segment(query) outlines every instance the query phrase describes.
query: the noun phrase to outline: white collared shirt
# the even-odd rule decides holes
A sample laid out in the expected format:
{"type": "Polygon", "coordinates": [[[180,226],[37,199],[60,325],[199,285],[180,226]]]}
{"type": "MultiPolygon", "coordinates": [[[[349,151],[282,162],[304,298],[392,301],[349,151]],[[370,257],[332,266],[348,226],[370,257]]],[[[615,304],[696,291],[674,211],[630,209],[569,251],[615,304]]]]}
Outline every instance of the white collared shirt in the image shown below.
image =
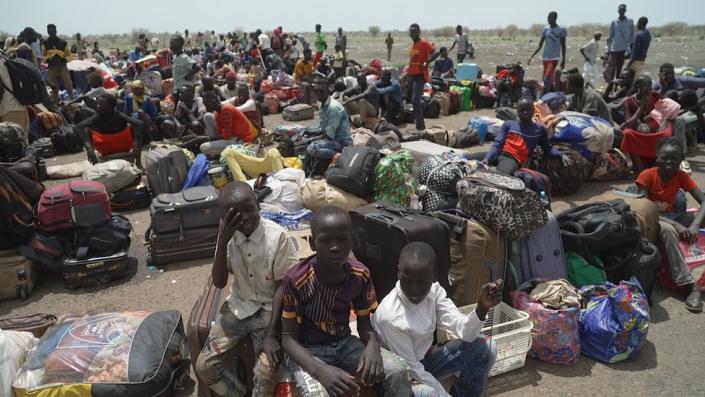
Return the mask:
{"type": "Polygon", "coordinates": [[[462,314],[455,305],[447,296],[445,289],[437,282],[433,283],[428,295],[418,304],[411,303],[402,292],[399,281],[396,286],[380,303],[372,318],[372,324],[383,346],[399,356],[409,364],[412,370],[414,379],[437,390],[443,396],[449,396],[437,379],[425,370],[421,361],[432,346],[434,334],[437,326],[446,331],[454,337],[470,342],[479,336],[483,323],[474,311],[468,315],[462,314]]]}
{"type": "Polygon", "coordinates": [[[272,311],[272,302],[277,282],[282,280],[290,267],[299,261],[295,243],[286,233],[285,229],[271,221],[261,218],[259,225],[248,238],[237,230],[227,246],[227,256],[228,270],[234,277],[228,303],[234,314],[240,319],[244,319],[254,314],[261,308],[267,311],[272,311]]]}

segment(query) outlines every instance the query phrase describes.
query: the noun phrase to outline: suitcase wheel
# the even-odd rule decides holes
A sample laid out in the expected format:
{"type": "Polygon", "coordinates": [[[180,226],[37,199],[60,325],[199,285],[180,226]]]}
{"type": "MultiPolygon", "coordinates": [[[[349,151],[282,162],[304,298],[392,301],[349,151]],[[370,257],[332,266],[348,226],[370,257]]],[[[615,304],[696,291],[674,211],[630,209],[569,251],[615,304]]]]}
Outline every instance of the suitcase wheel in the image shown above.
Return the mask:
{"type": "Polygon", "coordinates": [[[31,293],[30,293],[27,285],[20,285],[16,286],[16,295],[23,300],[24,300],[28,299],[31,295],[31,293]]]}

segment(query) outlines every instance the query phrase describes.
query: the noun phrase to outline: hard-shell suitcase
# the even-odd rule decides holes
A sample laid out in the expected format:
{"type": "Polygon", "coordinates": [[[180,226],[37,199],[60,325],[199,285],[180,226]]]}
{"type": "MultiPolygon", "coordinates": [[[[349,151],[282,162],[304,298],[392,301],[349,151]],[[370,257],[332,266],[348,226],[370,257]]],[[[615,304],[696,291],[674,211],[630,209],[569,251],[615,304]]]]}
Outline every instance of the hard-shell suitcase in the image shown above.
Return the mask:
{"type": "Polygon", "coordinates": [[[427,156],[440,155],[446,152],[452,151],[454,149],[426,140],[416,140],[418,141],[404,142],[401,143],[401,149],[409,151],[413,156],[417,164],[420,164],[427,156]]]}
{"type": "Polygon", "coordinates": [[[39,268],[36,262],[19,254],[16,250],[4,250],[0,252],[0,300],[19,298],[26,299],[31,295],[34,285],[39,273],[39,268]]]}
{"type": "Polygon", "coordinates": [[[447,293],[458,307],[477,303],[482,285],[504,277],[505,272],[507,243],[505,238],[475,220],[467,218],[462,212],[450,210],[435,212],[434,216],[448,223],[451,231],[450,248],[450,260],[448,272],[450,288],[447,293]]]}
{"type": "Polygon", "coordinates": [[[62,277],[67,288],[74,288],[106,284],[112,280],[126,276],[129,270],[128,265],[128,251],[126,250],[107,256],[96,257],[85,259],[79,259],[67,257],[63,261],[61,266],[62,270],[62,277]]]}
{"type": "Polygon", "coordinates": [[[149,250],[152,264],[156,265],[160,265],[200,258],[213,258],[215,251],[217,238],[219,229],[217,225],[209,227],[185,229],[182,231],[176,231],[165,233],[156,233],[152,230],[148,230],[146,238],[149,243],[149,250]]]}
{"type": "Polygon", "coordinates": [[[437,280],[445,289],[449,288],[448,274],[450,230],[446,222],[415,210],[400,207],[387,202],[377,202],[350,211],[353,228],[353,251],[357,259],[369,268],[379,300],[394,288],[397,280],[397,269],[400,252],[409,242],[416,241],[426,242],[433,247],[437,257],[437,280]]]}
{"type": "MultiPolygon", "coordinates": [[[[232,277],[229,278],[225,287],[221,289],[215,287],[210,276],[209,277],[203,292],[198,298],[191,311],[188,319],[186,332],[191,361],[195,373],[197,359],[208,337],[211,327],[220,311],[222,304],[227,300],[232,283],[232,277]]],[[[248,384],[248,391],[252,390],[253,370],[255,362],[255,357],[252,343],[249,337],[245,337],[239,345],[226,355],[225,365],[231,368],[236,365],[238,377],[248,384]]],[[[200,382],[196,373],[200,394],[206,397],[217,397],[206,384],[200,382]]]]}
{"type": "Polygon", "coordinates": [[[218,192],[213,185],[191,187],[181,192],[172,194],[162,193],[154,198],[150,207],[151,227],[155,233],[160,234],[195,228],[218,226],[221,215],[221,211],[218,201],[218,192]]]}
{"type": "Polygon", "coordinates": [[[40,338],[45,333],[47,329],[56,324],[57,319],[54,315],[43,313],[33,314],[33,315],[14,317],[9,317],[0,319],[0,329],[5,330],[10,330],[20,332],[31,332],[35,337],[40,338]]]}
{"type": "Polygon", "coordinates": [[[186,156],[181,148],[171,145],[160,145],[146,153],[144,164],[150,189],[155,196],[164,193],[175,193],[180,191],[188,171],[188,165],[186,156]]]}
{"type": "Polygon", "coordinates": [[[548,215],[548,223],[525,238],[520,240],[511,241],[508,258],[511,265],[511,275],[516,287],[533,278],[556,279],[567,279],[565,259],[560,230],[557,219],[550,211],[546,211],[548,215]]]}
{"type": "Polygon", "coordinates": [[[289,121],[297,121],[313,119],[314,117],[314,109],[311,105],[305,104],[296,104],[288,106],[283,110],[282,115],[282,119],[289,121]]]}
{"type": "Polygon", "coordinates": [[[460,81],[476,81],[478,77],[478,65],[473,63],[461,63],[456,66],[456,79],[460,81]]]}

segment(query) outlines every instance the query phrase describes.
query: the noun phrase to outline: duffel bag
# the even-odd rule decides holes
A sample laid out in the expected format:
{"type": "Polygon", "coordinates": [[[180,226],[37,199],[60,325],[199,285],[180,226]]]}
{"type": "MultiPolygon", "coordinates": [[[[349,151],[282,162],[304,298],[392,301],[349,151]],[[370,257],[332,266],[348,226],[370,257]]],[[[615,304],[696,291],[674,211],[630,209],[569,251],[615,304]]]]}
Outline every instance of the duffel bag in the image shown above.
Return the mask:
{"type": "Polygon", "coordinates": [[[594,181],[613,181],[627,178],[629,175],[633,165],[631,159],[618,149],[612,147],[608,152],[598,154],[596,158],[592,173],[589,180],[594,181]]]}
{"type": "Polygon", "coordinates": [[[636,246],[626,247],[605,253],[601,257],[608,280],[614,283],[618,283],[622,281],[627,281],[634,277],[638,279],[640,284],[650,299],[656,274],[661,264],[661,257],[659,248],[644,238],[637,241],[636,246]]]}
{"type": "Polygon", "coordinates": [[[74,153],[82,151],[84,147],[84,143],[80,136],[76,132],[72,126],[65,125],[48,132],[48,134],[55,149],[57,154],[74,153]]]}
{"type": "Polygon", "coordinates": [[[344,209],[347,211],[363,206],[367,204],[367,200],[364,199],[328,184],[325,179],[311,179],[306,181],[301,190],[305,208],[315,211],[327,205],[333,205],[344,209]]]}
{"type": "Polygon", "coordinates": [[[131,186],[137,185],[141,178],[141,171],[131,163],[126,160],[117,159],[95,164],[85,170],[83,174],[83,179],[89,181],[94,181],[102,183],[109,194],[116,192],[131,186]]]}
{"type": "Polygon", "coordinates": [[[649,306],[646,296],[638,281],[634,278],[629,281],[623,281],[616,285],[608,281],[603,285],[595,285],[582,288],[580,293],[587,302],[587,306],[581,310],[580,321],[580,337],[582,353],[597,360],[608,363],[614,363],[630,359],[636,356],[646,340],[650,323],[649,306]]]}
{"type": "Polygon", "coordinates": [[[524,184],[520,179],[498,173],[494,171],[476,171],[458,182],[457,187],[459,198],[459,208],[466,213],[511,240],[519,240],[544,226],[548,221],[548,216],[539,198],[538,194],[526,188],[524,184]]]}
{"type": "Polygon", "coordinates": [[[44,190],[38,203],[35,223],[37,228],[46,232],[51,232],[71,229],[77,226],[82,227],[93,227],[102,225],[110,218],[111,210],[109,199],[105,187],[101,183],[92,181],[72,181],[44,190]]]}
{"type": "Polygon", "coordinates": [[[379,161],[380,155],[378,150],[370,147],[354,146],[348,146],[343,149],[341,155],[331,167],[326,172],[326,179],[329,184],[359,196],[357,197],[367,198],[372,194],[375,182],[375,168],[379,161]]]}
{"type": "Polygon", "coordinates": [[[440,156],[428,156],[421,164],[417,177],[420,184],[419,189],[419,195],[424,211],[429,212],[455,208],[457,205],[458,197],[456,188],[457,182],[465,175],[463,164],[457,161],[447,160],[440,156]]]}
{"type": "MultiPolygon", "coordinates": [[[[534,279],[523,284],[518,290],[511,292],[512,302],[513,307],[529,314],[529,319],[533,325],[531,332],[532,342],[528,355],[539,360],[555,364],[570,365],[576,364],[580,356],[581,348],[579,329],[579,323],[580,309],[579,305],[575,306],[564,305],[560,308],[552,308],[530,298],[530,293],[540,284],[540,280],[534,279]]],[[[565,280],[558,280],[571,288],[577,296],[578,291],[565,280]]]]}
{"type": "Polygon", "coordinates": [[[88,228],[78,228],[75,232],[74,245],[72,258],[83,259],[104,256],[109,256],[118,252],[128,250],[131,241],[130,236],[132,229],[130,221],[126,217],[117,214],[113,214],[110,220],[100,227],[88,228]]]}
{"type": "Polygon", "coordinates": [[[525,186],[541,196],[541,192],[545,192],[544,193],[549,205],[550,205],[551,183],[550,178],[540,172],[527,168],[521,168],[514,173],[513,176],[519,178],[524,182],[525,186]]]}
{"type": "Polygon", "coordinates": [[[186,348],[185,334],[180,313],[176,311],[162,311],[158,312],[135,311],[131,312],[111,312],[66,316],[46,332],[15,376],[12,386],[16,395],[67,395],[99,397],[117,396],[134,397],[171,395],[175,385],[180,383],[188,373],[189,354],[186,348]]]}
{"type": "Polygon", "coordinates": [[[593,168],[593,164],[587,159],[577,150],[567,145],[554,145],[561,153],[563,157],[556,157],[544,156],[539,162],[538,170],[542,173],[548,176],[551,182],[552,194],[557,196],[570,195],[578,191],[592,174],[593,168]]]}
{"type": "Polygon", "coordinates": [[[604,202],[588,203],[565,211],[557,215],[564,247],[566,251],[574,251],[591,263],[598,263],[593,257],[603,253],[607,253],[623,247],[633,248],[641,238],[641,233],[638,222],[629,205],[623,199],[617,199],[604,202]]]}
{"type": "Polygon", "coordinates": [[[148,208],[153,200],[148,186],[142,184],[134,187],[130,187],[114,193],[110,195],[110,199],[111,209],[118,212],[125,211],[148,208]]]}

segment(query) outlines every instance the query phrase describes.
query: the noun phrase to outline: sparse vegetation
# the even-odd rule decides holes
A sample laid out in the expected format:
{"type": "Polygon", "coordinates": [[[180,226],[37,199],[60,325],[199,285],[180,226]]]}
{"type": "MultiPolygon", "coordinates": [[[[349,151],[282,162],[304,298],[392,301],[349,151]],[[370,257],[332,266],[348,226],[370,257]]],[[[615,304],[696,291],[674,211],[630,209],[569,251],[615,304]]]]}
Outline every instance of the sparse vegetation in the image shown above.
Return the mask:
{"type": "Polygon", "coordinates": [[[379,26],[370,26],[368,29],[369,32],[372,37],[377,37],[379,34],[381,30],[379,26]]]}

